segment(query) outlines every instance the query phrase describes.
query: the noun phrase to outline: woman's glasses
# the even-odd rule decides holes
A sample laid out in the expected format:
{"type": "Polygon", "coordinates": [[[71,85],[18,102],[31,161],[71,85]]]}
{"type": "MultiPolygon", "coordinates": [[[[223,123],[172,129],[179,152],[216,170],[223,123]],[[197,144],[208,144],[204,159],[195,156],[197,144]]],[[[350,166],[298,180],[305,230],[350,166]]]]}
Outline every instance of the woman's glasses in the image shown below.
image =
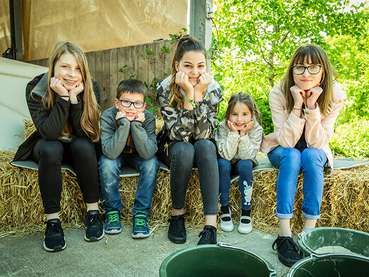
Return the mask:
{"type": "Polygon", "coordinates": [[[299,65],[293,65],[293,73],[297,75],[301,75],[305,73],[305,70],[307,70],[309,74],[314,75],[318,74],[321,70],[321,67],[323,67],[319,64],[314,64],[307,66],[297,64],[299,65]]]}
{"type": "Polygon", "coordinates": [[[132,104],[135,107],[133,108],[140,109],[144,107],[144,102],[139,101],[135,102],[134,102],[127,100],[123,99],[119,99],[119,101],[123,107],[128,108],[130,108],[132,104]]]}

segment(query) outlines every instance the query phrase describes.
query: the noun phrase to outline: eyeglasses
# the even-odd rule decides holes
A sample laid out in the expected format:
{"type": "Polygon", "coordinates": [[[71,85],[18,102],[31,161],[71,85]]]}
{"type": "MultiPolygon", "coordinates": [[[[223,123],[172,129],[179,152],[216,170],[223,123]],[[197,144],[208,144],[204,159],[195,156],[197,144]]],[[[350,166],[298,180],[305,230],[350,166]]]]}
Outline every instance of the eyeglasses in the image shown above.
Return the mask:
{"type": "Polygon", "coordinates": [[[318,64],[314,64],[307,66],[301,65],[297,65],[293,66],[293,73],[297,75],[301,75],[304,74],[306,69],[307,69],[308,73],[312,75],[314,75],[318,74],[321,70],[322,65],[318,64]]]}
{"type": "Polygon", "coordinates": [[[117,100],[120,102],[122,106],[126,108],[130,108],[132,104],[135,107],[133,108],[139,109],[144,107],[144,102],[139,101],[135,102],[133,102],[128,100],[122,99],[117,100]]]}

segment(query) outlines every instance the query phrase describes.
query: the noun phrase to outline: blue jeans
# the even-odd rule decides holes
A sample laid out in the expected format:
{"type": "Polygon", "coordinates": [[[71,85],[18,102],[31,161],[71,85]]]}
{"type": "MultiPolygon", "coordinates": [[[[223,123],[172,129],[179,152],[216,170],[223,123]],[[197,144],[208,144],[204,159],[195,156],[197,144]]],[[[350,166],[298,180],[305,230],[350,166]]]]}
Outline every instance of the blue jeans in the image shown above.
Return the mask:
{"type": "Polygon", "coordinates": [[[239,176],[239,188],[241,195],[241,203],[242,209],[247,210],[251,210],[251,199],[252,191],[253,173],[252,175],[253,164],[252,160],[239,160],[233,165],[230,160],[220,158],[218,159],[219,177],[219,182],[220,202],[221,206],[227,206],[229,203],[229,194],[231,183],[231,175],[232,171],[236,171],[239,176]]]}
{"type": "Polygon", "coordinates": [[[297,186],[298,176],[301,170],[304,172],[303,190],[303,201],[302,208],[303,214],[306,219],[318,219],[320,216],[320,211],[324,182],[324,167],[327,162],[326,154],[322,150],[315,148],[306,148],[301,152],[294,148],[286,148],[279,146],[268,153],[269,159],[273,166],[279,169],[276,185],[277,195],[277,216],[282,219],[287,219],[292,218],[293,214],[294,200],[297,186]]]}
{"type": "Polygon", "coordinates": [[[117,158],[118,159],[112,160],[101,154],[99,165],[100,182],[102,195],[106,212],[113,210],[121,211],[122,203],[119,190],[120,182],[119,172],[124,163],[127,163],[135,167],[140,174],[133,208],[132,209],[132,213],[134,216],[137,212],[149,214],[151,208],[153,192],[155,188],[157,172],[159,167],[159,163],[156,157],[146,160],[143,159],[137,155],[122,155],[117,158]]]}

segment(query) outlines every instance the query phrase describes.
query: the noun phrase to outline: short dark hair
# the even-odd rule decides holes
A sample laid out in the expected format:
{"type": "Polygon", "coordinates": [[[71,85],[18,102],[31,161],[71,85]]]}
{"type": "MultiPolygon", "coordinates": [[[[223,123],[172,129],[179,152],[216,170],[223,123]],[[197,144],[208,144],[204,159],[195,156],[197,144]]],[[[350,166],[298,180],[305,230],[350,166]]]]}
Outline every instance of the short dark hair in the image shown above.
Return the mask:
{"type": "Polygon", "coordinates": [[[146,91],[146,89],[144,84],[142,81],[135,79],[128,79],[120,82],[117,88],[116,98],[118,98],[119,99],[122,93],[136,93],[143,94],[145,97],[146,91]]]}

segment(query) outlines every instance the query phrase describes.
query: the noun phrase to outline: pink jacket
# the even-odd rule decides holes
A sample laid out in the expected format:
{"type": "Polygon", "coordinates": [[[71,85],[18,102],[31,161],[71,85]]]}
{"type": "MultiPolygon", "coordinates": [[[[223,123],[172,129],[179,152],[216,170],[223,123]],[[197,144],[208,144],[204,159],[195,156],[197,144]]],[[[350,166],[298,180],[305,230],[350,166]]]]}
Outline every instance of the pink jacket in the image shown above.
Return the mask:
{"type": "Polygon", "coordinates": [[[263,152],[267,153],[277,146],[288,147],[294,147],[302,135],[304,127],[305,125],[305,139],[308,147],[312,147],[321,149],[326,153],[328,160],[328,165],[333,168],[333,156],[329,146],[329,141],[334,132],[334,124],[338,115],[343,107],[345,95],[344,91],[340,84],[335,82],[333,86],[333,101],[329,113],[325,116],[321,114],[318,105],[315,110],[304,109],[304,114],[303,118],[299,118],[293,113],[288,113],[286,105],[286,101],[279,84],[275,86],[270,93],[269,98],[269,103],[272,115],[272,119],[274,127],[274,132],[264,137],[261,148],[263,152]]]}

